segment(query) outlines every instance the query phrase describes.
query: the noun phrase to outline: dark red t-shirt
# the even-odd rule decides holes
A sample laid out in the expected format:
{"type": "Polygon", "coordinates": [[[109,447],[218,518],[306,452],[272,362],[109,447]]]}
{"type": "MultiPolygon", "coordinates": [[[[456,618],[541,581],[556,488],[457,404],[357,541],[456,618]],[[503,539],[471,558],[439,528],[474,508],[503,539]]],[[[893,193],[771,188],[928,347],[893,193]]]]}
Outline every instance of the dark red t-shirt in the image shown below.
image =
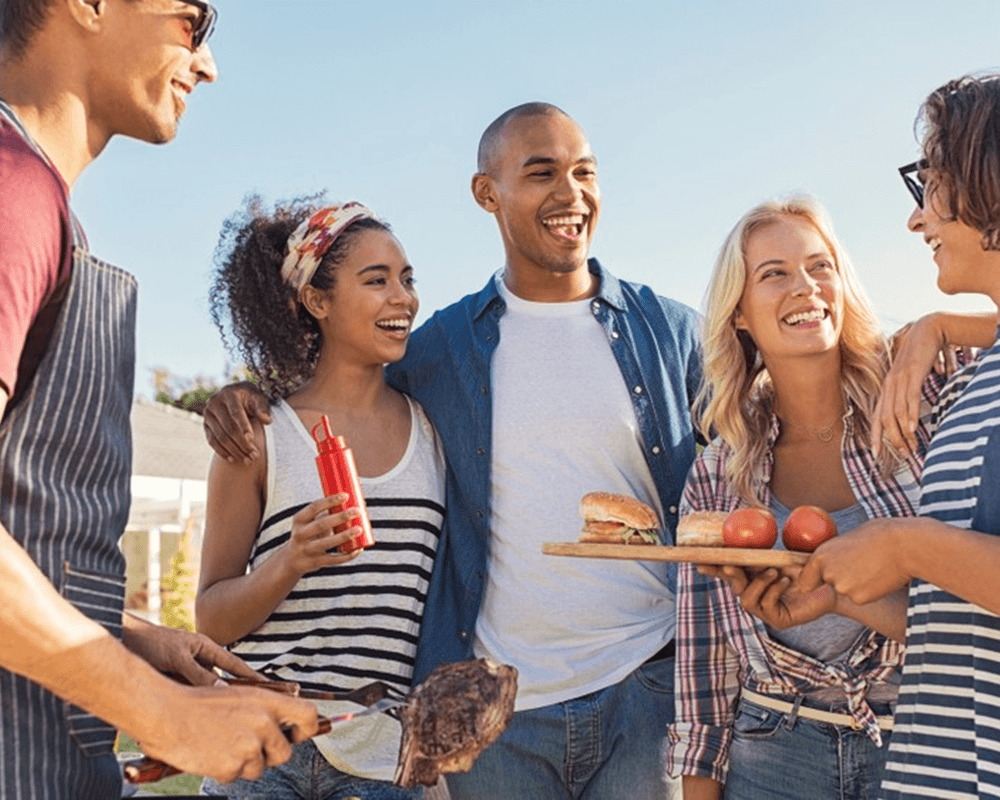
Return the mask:
{"type": "Polygon", "coordinates": [[[27,369],[33,372],[49,339],[45,330],[39,338],[37,327],[26,350],[29,331],[41,312],[43,322],[65,288],[72,261],[72,232],[68,202],[68,188],[57,171],[34,151],[14,128],[0,120],[0,386],[9,397],[13,392],[19,374],[27,369]]]}

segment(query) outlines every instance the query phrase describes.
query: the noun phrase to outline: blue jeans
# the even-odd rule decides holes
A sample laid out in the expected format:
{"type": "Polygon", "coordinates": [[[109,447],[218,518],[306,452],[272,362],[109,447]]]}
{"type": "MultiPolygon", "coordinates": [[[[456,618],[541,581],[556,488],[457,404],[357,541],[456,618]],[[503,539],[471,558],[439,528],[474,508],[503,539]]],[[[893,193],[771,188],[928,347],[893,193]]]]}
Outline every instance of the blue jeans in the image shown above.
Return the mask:
{"type": "Polygon", "coordinates": [[[673,657],[643,664],[620,683],[573,700],[515,713],[509,728],[478,759],[470,772],[446,775],[451,800],[510,800],[517,797],[533,800],[615,800],[626,797],[630,800],[666,800],[679,790],[679,783],[671,780],[665,770],[666,727],[673,719],[673,657]]]}
{"type": "MultiPolygon", "coordinates": [[[[737,707],[730,750],[730,763],[724,796],[728,800],[803,800],[875,800],[880,796],[879,789],[891,732],[882,731],[883,746],[879,749],[863,731],[783,713],[741,699],[737,707]]],[[[871,703],[875,715],[892,715],[892,708],[887,704],[871,703]]]]}
{"type": "Polygon", "coordinates": [[[361,800],[422,800],[423,788],[408,790],[388,782],[366,779],[344,773],[333,767],[310,740],[294,745],[291,759],[284,764],[268,769],[257,781],[239,780],[225,785],[207,777],[203,782],[201,794],[226,796],[232,800],[345,800],[352,797],[361,800]]]}

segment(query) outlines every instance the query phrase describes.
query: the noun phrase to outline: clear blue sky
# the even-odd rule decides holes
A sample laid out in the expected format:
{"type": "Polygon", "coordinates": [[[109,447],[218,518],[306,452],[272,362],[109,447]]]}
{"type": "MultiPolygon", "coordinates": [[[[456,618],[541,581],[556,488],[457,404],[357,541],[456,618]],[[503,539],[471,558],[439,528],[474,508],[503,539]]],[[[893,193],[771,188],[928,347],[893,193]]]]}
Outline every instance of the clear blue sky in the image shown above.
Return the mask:
{"type": "Polygon", "coordinates": [[[725,233],[746,209],[768,196],[806,190],[826,204],[887,328],[937,307],[988,309],[986,300],[945,298],[934,289],[935,268],[925,244],[904,228],[912,205],[895,168],[918,157],[912,123],[926,93],[953,76],[1000,67],[1000,4],[993,0],[945,3],[862,0],[794,2],[526,2],[327,0],[219,0],[220,21],[211,43],[221,71],[219,83],[196,90],[176,141],[162,148],[116,139],[77,184],[73,199],[96,254],[133,272],[141,281],[136,392],[150,394],[150,368],[162,365],[181,377],[221,377],[227,358],[208,316],[206,293],[219,226],[250,190],[276,200],[327,188],[332,199],[360,198],[392,223],[416,269],[424,319],[434,310],[481,286],[504,258],[493,220],[474,204],[469,189],[478,138],[486,124],[511,105],[537,99],[556,103],[581,122],[597,154],[604,205],[592,252],[618,276],[649,284],[662,293],[699,307],[710,267],[725,233]]]}

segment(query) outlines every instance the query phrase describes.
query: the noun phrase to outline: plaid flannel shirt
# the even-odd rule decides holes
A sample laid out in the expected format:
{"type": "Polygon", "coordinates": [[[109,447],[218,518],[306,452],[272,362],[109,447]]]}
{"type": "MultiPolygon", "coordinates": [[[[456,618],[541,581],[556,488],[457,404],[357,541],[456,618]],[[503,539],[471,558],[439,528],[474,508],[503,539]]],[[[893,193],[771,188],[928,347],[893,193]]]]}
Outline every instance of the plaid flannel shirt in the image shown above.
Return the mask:
{"type": "MultiPolygon", "coordinates": [[[[881,744],[878,724],[864,697],[870,684],[885,681],[902,663],[903,645],[869,629],[858,638],[845,663],[827,664],[771,639],[763,622],[745,611],[724,581],[699,575],[691,564],[682,564],[678,574],[675,703],[675,721],[669,728],[668,769],[672,775],[704,776],[725,783],[731,730],[741,686],[764,695],[792,696],[830,687],[842,687],[847,695],[849,712],[874,741],[881,744]]],[[[934,375],[924,384],[921,421],[918,431],[918,458],[903,462],[892,477],[882,477],[870,449],[854,444],[852,407],[847,410],[842,447],[843,466],[854,495],[869,518],[915,515],[918,506],[920,467],[929,440],[928,419],[943,381],[934,375]]],[[[732,450],[717,438],[695,459],[681,503],[680,515],[699,510],[731,511],[746,504],[725,481],[725,467],[732,450]]],[[[771,500],[769,486],[773,465],[773,448],[780,430],[777,418],[772,416],[760,502],[768,508],[771,500]]]]}

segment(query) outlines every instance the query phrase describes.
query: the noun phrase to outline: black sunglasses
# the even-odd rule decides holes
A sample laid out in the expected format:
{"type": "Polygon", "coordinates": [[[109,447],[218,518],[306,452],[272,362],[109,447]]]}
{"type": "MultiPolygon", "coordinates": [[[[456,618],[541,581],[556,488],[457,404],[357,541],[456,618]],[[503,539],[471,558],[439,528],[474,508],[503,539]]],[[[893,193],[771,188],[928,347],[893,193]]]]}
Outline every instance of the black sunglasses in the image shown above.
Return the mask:
{"type": "Polygon", "coordinates": [[[906,186],[920,208],[924,209],[924,183],[918,172],[928,167],[928,163],[925,158],[899,168],[899,172],[906,186]]]}
{"type": "Polygon", "coordinates": [[[218,15],[216,8],[209,3],[202,0],[183,0],[181,1],[201,9],[202,13],[197,22],[192,33],[191,46],[193,50],[197,50],[211,35],[214,29],[218,15]]]}

